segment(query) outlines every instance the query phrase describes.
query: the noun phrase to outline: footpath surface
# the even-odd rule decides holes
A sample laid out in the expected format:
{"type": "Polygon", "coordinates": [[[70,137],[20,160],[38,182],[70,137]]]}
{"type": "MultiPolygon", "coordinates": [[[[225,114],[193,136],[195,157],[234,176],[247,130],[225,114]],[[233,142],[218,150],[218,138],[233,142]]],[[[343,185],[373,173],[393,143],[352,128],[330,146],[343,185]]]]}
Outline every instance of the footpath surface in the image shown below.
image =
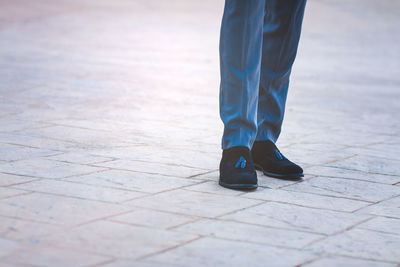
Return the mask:
{"type": "Polygon", "coordinates": [[[272,266],[399,266],[400,262],[400,48],[400,3],[395,1],[349,0],[327,1],[309,0],[306,12],[301,43],[291,82],[283,131],[278,144],[284,154],[304,167],[306,175],[303,182],[284,181],[266,177],[259,173],[260,188],[253,192],[232,191],[217,186],[222,126],[218,114],[218,37],[224,1],[148,0],[58,0],[6,0],[1,3],[0,15],[0,266],[272,266]]]}

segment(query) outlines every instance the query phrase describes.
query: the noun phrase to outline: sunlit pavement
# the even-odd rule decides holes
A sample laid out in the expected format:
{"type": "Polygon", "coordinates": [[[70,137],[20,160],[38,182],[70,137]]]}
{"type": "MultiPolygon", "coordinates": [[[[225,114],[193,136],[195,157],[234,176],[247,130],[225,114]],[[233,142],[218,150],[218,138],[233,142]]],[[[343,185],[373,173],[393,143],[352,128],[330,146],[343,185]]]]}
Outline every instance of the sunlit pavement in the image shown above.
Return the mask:
{"type": "Polygon", "coordinates": [[[258,173],[261,187],[253,192],[232,191],[217,186],[222,128],[218,113],[218,89],[219,84],[218,41],[223,1],[153,0],[57,0],[3,0],[0,10],[0,265],[67,266],[361,266],[397,266],[400,262],[400,48],[400,5],[398,1],[346,0],[330,1],[310,0],[307,7],[298,57],[293,71],[283,132],[278,144],[284,154],[304,167],[306,175],[303,182],[277,180],[258,173]]]}

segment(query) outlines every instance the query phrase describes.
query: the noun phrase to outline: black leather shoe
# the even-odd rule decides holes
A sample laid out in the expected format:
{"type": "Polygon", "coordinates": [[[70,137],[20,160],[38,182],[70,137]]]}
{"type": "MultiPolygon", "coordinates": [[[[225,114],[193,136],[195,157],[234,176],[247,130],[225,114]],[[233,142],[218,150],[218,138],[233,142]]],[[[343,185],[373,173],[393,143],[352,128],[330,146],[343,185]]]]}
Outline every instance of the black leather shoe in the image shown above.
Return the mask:
{"type": "Polygon", "coordinates": [[[223,150],[223,153],[219,168],[220,172],[219,184],[224,187],[232,189],[236,189],[249,190],[258,188],[257,179],[257,175],[251,155],[250,150],[246,147],[238,146],[223,150]]]}
{"type": "Polygon", "coordinates": [[[269,140],[265,141],[255,141],[251,151],[255,166],[256,169],[262,171],[266,175],[271,177],[283,179],[298,180],[303,176],[303,169],[299,166],[289,160],[284,156],[282,154],[273,142],[269,140]]]}

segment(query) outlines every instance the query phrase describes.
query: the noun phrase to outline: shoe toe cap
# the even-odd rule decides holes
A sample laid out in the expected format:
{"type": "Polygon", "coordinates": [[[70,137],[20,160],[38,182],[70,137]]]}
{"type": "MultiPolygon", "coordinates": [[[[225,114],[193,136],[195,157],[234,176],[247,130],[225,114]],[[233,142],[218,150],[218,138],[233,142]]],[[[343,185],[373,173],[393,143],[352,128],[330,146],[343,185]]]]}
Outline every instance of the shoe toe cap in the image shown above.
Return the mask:
{"type": "Polygon", "coordinates": [[[220,180],[227,184],[244,185],[257,185],[257,174],[255,173],[244,172],[242,173],[232,173],[228,175],[224,175],[220,177],[220,180]]]}
{"type": "Polygon", "coordinates": [[[303,173],[303,169],[299,166],[296,164],[292,163],[287,165],[283,168],[282,167],[282,171],[287,174],[301,174],[303,173]]]}
{"type": "Polygon", "coordinates": [[[235,183],[240,184],[257,184],[257,180],[256,173],[244,173],[242,174],[237,174],[232,177],[235,182],[235,183]]]}

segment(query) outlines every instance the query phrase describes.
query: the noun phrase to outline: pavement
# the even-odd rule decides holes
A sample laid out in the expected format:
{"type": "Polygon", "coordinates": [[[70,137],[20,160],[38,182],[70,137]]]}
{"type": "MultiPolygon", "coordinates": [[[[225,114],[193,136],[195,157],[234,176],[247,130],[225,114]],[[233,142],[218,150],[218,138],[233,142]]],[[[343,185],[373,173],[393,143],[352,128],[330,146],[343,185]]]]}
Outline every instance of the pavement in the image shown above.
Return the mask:
{"type": "Polygon", "coordinates": [[[218,55],[219,28],[223,7],[223,0],[134,0],[36,0],[1,0],[0,16],[0,266],[346,266],[400,266],[400,60],[400,2],[387,0],[310,0],[307,7],[298,57],[293,70],[285,120],[278,146],[286,156],[304,167],[306,176],[302,182],[278,180],[259,174],[260,188],[253,192],[233,191],[217,186],[222,126],[218,113],[219,68],[218,55]]]}

